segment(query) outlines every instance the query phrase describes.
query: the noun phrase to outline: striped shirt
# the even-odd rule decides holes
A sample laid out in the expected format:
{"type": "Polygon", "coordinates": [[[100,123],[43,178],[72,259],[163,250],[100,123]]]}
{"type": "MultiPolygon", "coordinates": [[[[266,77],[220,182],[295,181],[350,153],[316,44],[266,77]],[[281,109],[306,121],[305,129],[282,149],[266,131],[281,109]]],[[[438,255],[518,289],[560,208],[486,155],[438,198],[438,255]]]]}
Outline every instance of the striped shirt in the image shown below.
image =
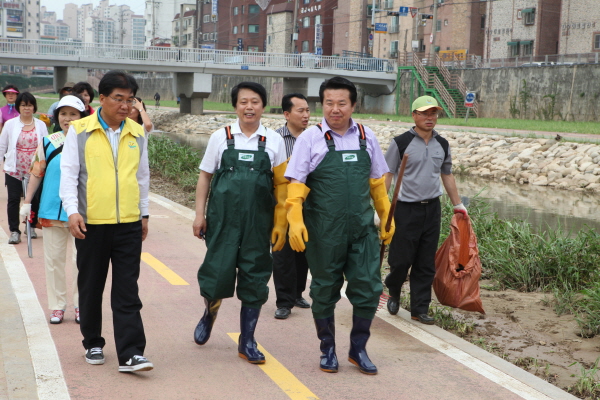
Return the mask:
{"type": "Polygon", "coordinates": [[[101,107],[98,110],[98,119],[106,134],[109,140],[113,152],[114,160],[116,161],[118,157],[118,151],[120,139],[120,134],[122,129],[124,125],[124,121],[122,122],[117,130],[114,130],[108,126],[106,122],[102,119],[100,111],[101,107]]]}
{"type": "Polygon", "coordinates": [[[284,126],[276,130],[276,132],[280,134],[283,138],[285,143],[286,154],[286,157],[289,159],[291,156],[296,139],[289,130],[286,123],[284,126]]]}

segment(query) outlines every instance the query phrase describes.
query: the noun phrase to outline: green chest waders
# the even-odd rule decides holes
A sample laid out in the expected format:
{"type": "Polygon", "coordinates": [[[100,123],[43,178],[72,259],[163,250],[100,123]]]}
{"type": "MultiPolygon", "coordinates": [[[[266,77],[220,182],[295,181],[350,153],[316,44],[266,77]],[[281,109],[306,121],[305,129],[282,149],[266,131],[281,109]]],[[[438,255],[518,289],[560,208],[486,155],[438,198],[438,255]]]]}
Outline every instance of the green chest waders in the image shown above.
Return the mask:
{"type": "Polygon", "coordinates": [[[227,148],[222,155],[220,167],[215,173],[212,180],[207,212],[207,229],[206,236],[207,254],[198,272],[198,279],[202,296],[209,300],[233,297],[237,272],[237,296],[245,307],[259,308],[268,298],[268,281],[272,272],[272,258],[270,252],[270,236],[273,225],[274,208],[273,177],[269,155],[265,150],[266,140],[265,136],[260,136],[258,151],[236,150],[230,127],[226,127],[227,148]]]}
{"type": "Polygon", "coordinates": [[[374,213],[370,203],[370,187],[369,182],[371,166],[370,156],[366,150],[366,141],[363,127],[359,124],[360,138],[360,150],[337,151],[332,137],[329,132],[324,133],[329,151],[315,170],[308,176],[306,184],[311,190],[304,204],[304,219],[310,240],[306,243],[306,255],[312,277],[310,296],[313,300],[312,311],[315,319],[327,318],[333,316],[336,302],[340,299],[340,292],[345,276],[348,282],[346,293],[354,308],[354,314],[364,318],[372,319],[376,311],[382,289],[379,267],[379,243],[377,230],[373,222],[374,213]]]}

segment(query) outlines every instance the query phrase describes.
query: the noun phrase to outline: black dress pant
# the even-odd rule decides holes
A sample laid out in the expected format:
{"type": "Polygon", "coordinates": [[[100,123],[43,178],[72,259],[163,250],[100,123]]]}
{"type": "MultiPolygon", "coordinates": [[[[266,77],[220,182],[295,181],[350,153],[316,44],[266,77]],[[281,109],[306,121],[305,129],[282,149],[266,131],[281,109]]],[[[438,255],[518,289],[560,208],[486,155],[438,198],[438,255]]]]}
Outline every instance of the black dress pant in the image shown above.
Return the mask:
{"type": "Polygon", "coordinates": [[[81,316],[80,330],[83,336],[83,345],[85,349],[105,346],[105,339],[101,336],[102,324],[102,299],[110,262],[112,266],[111,306],[113,315],[114,336],[119,363],[123,364],[134,355],[143,355],[146,343],[145,334],[140,312],[142,304],[138,294],[138,283],[142,245],[142,222],[138,221],[131,223],[108,224],[96,225],[86,224],[85,239],[76,239],[79,299],[81,316]]]}
{"type": "MultiPolygon", "coordinates": [[[[20,208],[21,198],[23,198],[23,192],[22,181],[5,173],[5,185],[7,188],[7,214],[10,232],[15,232],[22,233],[20,229],[20,208]]],[[[32,210],[34,213],[34,219],[30,226],[34,227],[37,223],[37,216],[39,205],[39,197],[34,196],[32,200],[32,210]]]]}
{"type": "Polygon", "coordinates": [[[277,307],[283,307],[294,308],[295,300],[301,297],[306,288],[306,284],[308,271],[308,264],[304,252],[294,252],[287,241],[281,251],[272,252],[273,260],[273,277],[276,294],[276,303],[277,307]]]}
{"type": "Polygon", "coordinates": [[[391,296],[399,298],[401,292],[401,288],[407,277],[409,269],[412,267],[410,274],[410,293],[411,315],[427,314],[431,300],[431,292],[435,271],[435,254],[437,250],[440,232],[441,216],[440,198],[423,203],[416,203],[398,202],[394,214],[396,230],[389,248],[388,262],[390,266],[390,272],[385,280],[385,284],[388,288],[391,296]]]}

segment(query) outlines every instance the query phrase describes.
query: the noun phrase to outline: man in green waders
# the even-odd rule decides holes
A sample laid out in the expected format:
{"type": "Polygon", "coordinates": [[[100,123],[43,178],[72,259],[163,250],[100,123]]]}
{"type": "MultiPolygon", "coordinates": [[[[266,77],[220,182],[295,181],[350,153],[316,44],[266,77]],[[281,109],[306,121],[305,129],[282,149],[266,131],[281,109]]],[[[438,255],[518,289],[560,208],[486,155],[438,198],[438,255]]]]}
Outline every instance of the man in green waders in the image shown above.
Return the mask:
{"type": "Polygon", "coordinates": [[[260,120],[267,102],[266,90],[262,85],[251,82],[242,82],[233,88],[231,95],[238,119],[235,123],[212,134],[201,164],[196,196],[196,217],[193,224],[194,235],[206,241],[207,253],[198,273],[198,279],[206,307],[205,313],[195,329],[194,336],[196,344],[203,345],[208,341],[222,299],[232,297],[235,289],[242,304],[240,318],[241,332],[238,345],[239,356],[254,364],[263,364],[266,357],[257,349],[254,333],[262,305],[266,302],[268,295],[267,284],[272,272],[271,241],[275,252],[284,246],[287,227],[285,204],[288,182],[283,176],[287,165],[284,141],[278,133],[263,126],[260,120]],[[210,186],[210,196],[205,218],[205,208],[210,186]]]}
{"type": "MultiPolygon", "coordinates": [[[[321,123],[306,130],[297,140],[285,174],[290,181],[286,206],[288,213],[290,246],[296,251],[305,251],[312,277],[310,295],[313,301],[312,310],[321,350],[320,369],[326,372],[338,372],[338,364],[335,348],[334,309],[346,276],[347,283],[346,294],[353,306],[353,324],[350,336],[349,361],[366,374],[377,374],[377,369],[367,355],[366,344],[370,336],[370,327],[376,311],[382,290],[377,229],[374,224],[371,197],[381,221],[385,221],[389,213],[390,203],[385,187],[384,176],[389,170],[374,133],[351,119],[356,103],[357,91],[353,83],[344,78],[335,77],[323,82],[319,92],[324,117],[321,123]]],[[[394,224],[387,233],[382,222],[379,237],[387,244],[394,235],[394,224]]]]}

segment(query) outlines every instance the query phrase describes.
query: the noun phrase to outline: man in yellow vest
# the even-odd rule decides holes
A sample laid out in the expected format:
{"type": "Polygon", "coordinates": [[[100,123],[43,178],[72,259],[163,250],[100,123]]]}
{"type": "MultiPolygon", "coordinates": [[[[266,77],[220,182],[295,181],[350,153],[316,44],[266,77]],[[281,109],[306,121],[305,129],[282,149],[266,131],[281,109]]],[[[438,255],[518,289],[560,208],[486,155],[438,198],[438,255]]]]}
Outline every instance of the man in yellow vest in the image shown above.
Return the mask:
{"type": "Polygon", "coordinates": [[[140,311],[142,306],[138,293],[138,283],[142,243],[148,232],[148,212],[149,172],[147,148],[147,140],[142,126],[127,117],[130,113],[138,87],[134,78],[122,71],[109,71],[101,80],[98,88],[101,107],[92,115],[74,122],[69,129],[64,145],[61,161],[60,197],[68,217],[69,227],[77,248],[78,286],[80,297],[80,329],[82,333],[86,362],[93,365],[105,364],[103,349],[105,341],[101,334],[102,320],[102,298],[109,265],[112,264],[112,279],[111,302],[116,345],[120,372],[149,371],[154,365],[143,356],[146,342],[140,311]]]}

